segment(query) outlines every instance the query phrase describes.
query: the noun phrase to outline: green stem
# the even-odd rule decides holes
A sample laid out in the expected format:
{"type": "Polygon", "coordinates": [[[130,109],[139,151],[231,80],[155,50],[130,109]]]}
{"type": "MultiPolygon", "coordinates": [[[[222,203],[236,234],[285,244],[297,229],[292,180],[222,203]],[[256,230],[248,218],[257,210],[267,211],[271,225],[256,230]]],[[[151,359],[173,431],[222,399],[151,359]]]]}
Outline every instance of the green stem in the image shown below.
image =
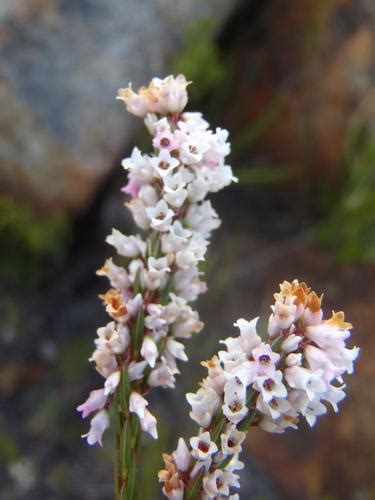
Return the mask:
{"type": "Polygon", "coordinates": [[[140,437],[140,424],[137,416],[129,413],[129,400],[131,391],[131,387],[127,370],[127,367],[123,367],[119,388],[115,400],[116,404],[115,410],[117,414],[116,416],[119,422],[119,427],[116,438],[117,444],[117,462],[115,468],[116,472],[115,479],[115,500],[134,500],[136,497],[136,459],[140,437]]]}

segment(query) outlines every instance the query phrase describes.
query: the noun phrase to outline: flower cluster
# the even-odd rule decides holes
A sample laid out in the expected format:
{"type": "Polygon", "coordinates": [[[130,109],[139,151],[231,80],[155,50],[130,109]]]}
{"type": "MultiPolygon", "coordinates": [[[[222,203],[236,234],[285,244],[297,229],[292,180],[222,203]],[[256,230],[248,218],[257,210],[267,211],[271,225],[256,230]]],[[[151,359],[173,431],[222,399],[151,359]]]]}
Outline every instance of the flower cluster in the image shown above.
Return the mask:
{"type": "Polygon", "coordinates": [[[327,412],[325,403],[330,403],[334,410],[338,411],[337,403],[345,397],[342,374],[353,372],[353,362],[358,355],[359,348],[348,349],[345,344],[350,334],[351,323],[345,323],[343,312],[333,313],[329,319],[324,320],[321,305],[322,300],[303,283],[295,281],[280,284],[280,292],[275,294],[275,299],[268,325],[268,334],[264,340],[258,335],[256,328],[258,318],[251,321],[240,319],[234,324],[241,330],[238,337],[230,337],[223,341],[227,349],[220,352],[210,360],[202,364],[208,368],[208,376],[201,382],[201,386],[196,393],[187,394],[187,399],[191,407],[190,417],[201,426],[199,435],[190,439],[190,449],[182,438],[173,454],[163,456],[167,468],[159,472],[159,478],[164,484],[163,492],[170,499],[194,498],[215,499],[229,496],[231,487],[238,487],[238,475],[234,472],[243,466],[238,459],[245,433],[251,425],[256,425],[269,432],[282,432],[289,427],[296,428],[300,417],[304,417],[310,426],[314,425],[317,417],[327,412]]]}
{"type": "Polygon", "coordinates": [[[225,157],[229,154],[228,131],[218,128],[213,132],[200,113],[183,112],[187,99],[187,80],[181,75],[175,78],[171,75],[163,80],[154,78],[148,87],[135,92],[130,88],[119,90],[119,98],[124,101],[129,112],[142,117],[152,137],[153,154],[143,154],[136,148],[122,163],[128,175],[128,182],[122,191],[132,198],[127,204],[137,225],[145,233],[127,236],[114,228],[106,241],[115,248],[120,259],[117,264],[110,258],[97,273],[108,278],[111,288],[101,298],[111,321],[97,331],[96,348],[90,359],[105,380],[103,388],[93,391],[86,402],[78,407],[84,418],[94,411],[98,411],[92,420],[89,433],[85,435],[89,444],[100,442],[103,432],[109,425],[108,408],[115,399],[117,390],[126,371],[128,399],[125,403],[128,411],[138,416],[142,429],[157,438],[156,420],[146,407],[148,403],[144,396],[150,388],[160,386],[164,388],[174,387],[178,360],[187,361],[182,340],[190,338],[192,334],[201,330],[203,325],[197,313],[189,304],[207,289],[201,278],[199,263],[204,260],[211,232],[220,225],[219,217],[206,197],[209,193],[217,192],[235,180],[230,166],[225,164],[225,157]]]}

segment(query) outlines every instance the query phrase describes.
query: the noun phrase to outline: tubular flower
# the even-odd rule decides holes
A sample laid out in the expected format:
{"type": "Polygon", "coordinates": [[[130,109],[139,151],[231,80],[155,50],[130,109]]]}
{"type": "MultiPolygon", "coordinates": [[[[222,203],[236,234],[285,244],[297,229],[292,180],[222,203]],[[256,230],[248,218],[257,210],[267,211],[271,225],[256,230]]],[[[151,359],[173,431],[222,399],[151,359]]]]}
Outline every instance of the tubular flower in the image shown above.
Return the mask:
{"type": "MultiPolygon", "coordinates": [[[[94,415],[94,430],[87,435],[88,443],[101,442],[101,435],[108,423],[106,418],[109,407],[125,409],[138,419],[142,429],[157,439],[156,420],[147,408],[147,393],[151,387],[174,387],[178,361],[187,361],[183,342],[204,327],[197,313],[189,304],[207,289],[198,266],[204,259],[212,231],[220,225],[220,220],[207,197],[211,193],[217,192],[235,180],[230,166],[224,162],[230,151],[227,131],[221,129],[211,130],[200,113],[183,112],[188,100],[187,91],[188,83],[183,75],[153,79],[147,88],[141,88],[136,94],[131,87],[120,90],[118,98],[124,101],[129,112],[144,119],[146,125],[152,136],[153,154],[143,154],[137,147],[122,163],[127,175],[127,183],[122,190],[128,197],[127,205],[141,234],[127,236],[115,228],[105,241],[116,250],[119,257],[118,264],[109,258],[97,274],[108,278],[110,289],[100,297],[111,320],[107,325],[98,329],[95,350],[90,359],[104,379],[104,388],[92,392],[88,400],[77,408],[85,418],[92,411],[99,411],[100,428],[94,415]]],[[[120,419],[125,418],[119,409],[120,419]]]]}
{"type": "Polygon", "coordinates": [[[186,395],[191,408],[190,416],[200,427],[198,435],[189,439],[190,447],[180,437],[178,448],[170,455],[164,455],[166,468],[159,472],[159,480],[164,483],[163,492],[167,498],[197,499],[239,498],[231,493],[231,489],[239,487],[237,471],[244,466],[238,459],[249,426],[258,426],[267,432],[282,433],[287,428],[296,428],[301,417],[305,418],[311,427],[315,424],[317,417],[327,412],[327,402],[338,412],[338,404],[345,396],[342,375],[353,372],[353,363],[360,350],[356,347],[350,349],[346,347],[352,325],[346,322],[343,312],[333,313],[330,318],[324,319],[321,307],[322,297],[311,291],[306,284],[295,280],[291,283],[285,281],[280,286],[280,292],[276,293],[265,341],[258,335],[256,327],[258,318],[251,320],[239,319],[234,325],[240,329],[240,336],[228,338],[222,342],[227,347],[210,360],[202,363],[208,370],[208,375],[201,383],[197,392],[186,395]]]}

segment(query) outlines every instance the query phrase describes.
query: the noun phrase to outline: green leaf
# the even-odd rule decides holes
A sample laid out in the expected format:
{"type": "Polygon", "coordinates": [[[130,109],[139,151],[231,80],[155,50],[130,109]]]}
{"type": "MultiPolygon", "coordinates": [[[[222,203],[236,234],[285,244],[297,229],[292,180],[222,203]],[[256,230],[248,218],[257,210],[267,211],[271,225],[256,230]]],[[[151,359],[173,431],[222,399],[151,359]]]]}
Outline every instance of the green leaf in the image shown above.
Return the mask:
{"type": "Polygon", "coordinates": [[[169,301],[169,295],[172,289],[172,283],[173,285],[172,278],[170,277],[167,282],[166,286],[163,289],[160,295],[160,302],[162,305],[166,305],[169,301]]]}
{"type": "Polygon", "coordinates": [[[137,357],[141,347],[143,339],[144,329],[144,312],[142,308],[138,313],[133,338],[133,346],[135,357],[137,357]]]}
{"type": "Polygon", "coordinates": [[[134,296],[141,292],[141,271],[140,267],[137,271],[134,283],[134,296]]]}

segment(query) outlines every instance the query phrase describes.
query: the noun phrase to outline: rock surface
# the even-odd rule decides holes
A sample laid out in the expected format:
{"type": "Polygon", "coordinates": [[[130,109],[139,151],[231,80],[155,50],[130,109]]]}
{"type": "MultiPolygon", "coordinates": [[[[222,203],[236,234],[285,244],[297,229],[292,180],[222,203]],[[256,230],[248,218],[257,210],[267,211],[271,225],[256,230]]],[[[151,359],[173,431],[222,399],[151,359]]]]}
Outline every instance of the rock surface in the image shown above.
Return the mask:
{"type": "Polygon", "coordinates": [[[236,13],[223,36],[222,47],[231,53],[233,69],[233,92],[228,97],[228,126],[232,133],[246,134],[244,123],[249,127],[258,121],[264,120],[269,124],[255,142],[248,133],[242,155],[245,160],[252,154],[265,164],[294,165],[301,176],[301,183],[306,185],[306,175],[325,176],[335,185],[339,184],[343,173],[342,167],[348,135],[355,124],[362,123],[375,124],[374,96],[375,48],[375,3],[370,0],[349,1],[329,0],[320,3],[313,0],[291,0],[286,10],[284,0],[275,0],[271,2],[254,1],[252,9],[244,7],[236,13]],[[244,96],[239,107],[232,97],[238,95],[244,96]]]}
{"type": "Polygon", "coordinates": [[[118,88],[132,81],[136,85],[145,83],[153,76],[170,72],[172,58],[181,48],[181,36],[186,27],[204,17],[213,16],[219,21],[223,20],[235,3],[222,0],[208,0],[202,3],[191,0],[179,0],[172,2],[165,0],[79,0],[2,0],[0,8],[0,159],[1,190],[27,199],[43,209],[79,213],[86,207],[100,182],[116,163],[124,149],[129,146],[137,120],[126,113],[122,105],[114,99],[118,88]]]}

